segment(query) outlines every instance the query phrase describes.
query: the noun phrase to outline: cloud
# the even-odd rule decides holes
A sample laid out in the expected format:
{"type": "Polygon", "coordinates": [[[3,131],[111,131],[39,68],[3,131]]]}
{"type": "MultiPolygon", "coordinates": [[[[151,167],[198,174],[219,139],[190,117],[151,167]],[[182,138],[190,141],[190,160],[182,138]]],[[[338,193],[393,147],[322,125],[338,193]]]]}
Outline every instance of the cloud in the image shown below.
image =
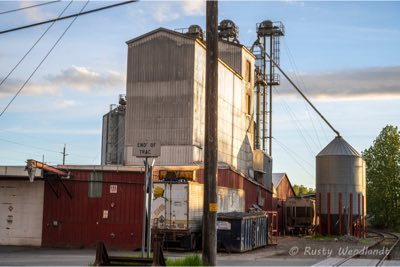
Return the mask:
{"type": "Polygon", "coordinates": [[[137,12],[132,13],[131,15],[136,17],[139,15],[144,16],[149,13],[153,19],[158,22],[167,22],[176,20],[183,17],[202,16],[206,14],[206,0],[193,0],[191,1],[187,0],[185,1],[169,1],[152,3],[151,6],[147,7],[145,11],[137,12]]]}
{"type": "MultiPolygon", "coordinates": [[[[348,70],[326,73],[308,73],[297,75],[304,83],[297,82],[293,74],[288,74],[300,88],[307,87],[302,91],[311,98],[322,100],[327,99],[353,100],[360,99],[377,99],[400,98],[400,66],[395,66],[391,67],[375,67],[352,70],[348,70]]],[[[281,86],[277,89],[281,95],[291,96],[298,94],[286,80],[282,76],[281,81],[281,86]]]]}
{"type": "MultiPolygon", "coordinates": [[[[97,72],[87,67],[77,66],[74,65],[56,74],[51,74],[44,76],[42,81],[38,82],[29,82],[22,92],[23,95],[45,95],[60,96],[63,89],[84,92],[96,91],[97,93],[101,92],[112,93],[119,92],[121,88],[125,88],[125,83],[126,79],[124,74],[111,70],[104,73],[97,72]]],[[[0,98],[14,94],[16,93],[24,82],[21,80],[13,79],[7,81],[2,87],[0,94],[0,98]]]]}
{"type": "Polygon", "coordinates": [[[45,79],[52,84],[55,84],[59,86],[65,86],[75,90],[84,91],[89,91],[100,88],[113,91],[119,87],[124,87],[125,81],[125,76],[115,71],[109,71],[105,73],[99,73],[86,67],[76,66],[74,65],[69,68],[62,71],[58,74],[54,75],[48,75],[45,79]]]}
{"type": "Polygon", "coordinates": [[[290,5],[303,6],[301,7],[305,6],[305,5],[304,1],[290,0],[284,0],[283,3],[289,5],[290,5]]]}
{"type": "Polygon", "coordinates": [[[191,1],[184,1],[182,2],[182,6],[184,13],[184,15],[189,16],[204,16],[206,13],[206,1],[204,0],[193,0],[191,1]]]}
{"type": "MultiPolygon", "coordinates": [[[[59,96],[60,94],[61,93],[57,91],[57,88],[47,83],[28,83],[25,87],[21,92],[20,94],[23,95],[31,96],[38,95],[44,95],[59,96]]],[[[24,82],[23,80],[15,79],[9,79],[1,86],[0,93],[0,98],[7,97],[13,95],[20,89],[24,82]]]]}
{"type": "MultiPolygon", "coordinates": [[[[54,17],[54,14],[47,12],[43,11],[43,9],[39,8],[28,8],[23,11],[23,13],[25,17],[28,22],[35,22],[44,20],[49,18],[54,17]]],[[[20,1],[19,4],[19,8],[22,8],[30,6],[38,4],[37,3],[37,1],[20,1]]]]}
{"type": "Polygon", "coordinates": [[[165,2],[166,3],[161,3],[156,5],[154,10],[152,14],[153,18],[158,22],[162,22],[171,21],[178,19],[181,16],[179,12],[175,9],[171,3],[165,2]]]}

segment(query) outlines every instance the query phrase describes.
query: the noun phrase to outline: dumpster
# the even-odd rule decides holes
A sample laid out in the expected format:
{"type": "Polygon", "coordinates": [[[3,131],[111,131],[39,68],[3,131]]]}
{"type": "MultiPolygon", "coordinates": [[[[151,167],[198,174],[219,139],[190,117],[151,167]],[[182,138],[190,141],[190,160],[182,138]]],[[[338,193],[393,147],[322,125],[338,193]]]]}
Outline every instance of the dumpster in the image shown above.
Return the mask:
{"type": "Polygon", "coordinates": [[[247,212],[230,212],[226,213],[217,213],[217,248],[219,251],[236,252],[243,252],[255,249],[256,248],[266,246],[268,238],[268,215],[263,212],[245,213],[247,212]]]}

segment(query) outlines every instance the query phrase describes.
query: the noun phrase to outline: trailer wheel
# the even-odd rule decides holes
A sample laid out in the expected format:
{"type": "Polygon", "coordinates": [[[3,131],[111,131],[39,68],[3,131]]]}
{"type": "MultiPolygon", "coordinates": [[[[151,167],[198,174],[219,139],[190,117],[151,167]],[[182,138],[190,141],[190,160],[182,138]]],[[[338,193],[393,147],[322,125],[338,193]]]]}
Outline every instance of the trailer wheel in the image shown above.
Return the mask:
{"type": "Polygon", "coordinates": [[[191,250],[195,251],[197,248],[197,235],[195,234],[191,234],[190,240],[191,238],[191,244],[190,242],[191,246],[191,250]]]}

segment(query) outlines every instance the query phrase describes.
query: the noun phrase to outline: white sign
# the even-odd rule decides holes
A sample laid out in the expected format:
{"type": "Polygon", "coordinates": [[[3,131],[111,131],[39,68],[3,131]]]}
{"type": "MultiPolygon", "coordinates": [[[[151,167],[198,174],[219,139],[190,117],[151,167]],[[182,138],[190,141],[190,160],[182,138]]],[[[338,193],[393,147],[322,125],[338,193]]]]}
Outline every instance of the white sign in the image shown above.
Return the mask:
{"type": "Polygon", "coordinates": [[[139,141],[141,142],[136,142],[133,147],[133,156],[140,157],[159,157],[161,153],[161,147],[159,142],[143,141],[139,141]]]}
{"type": "Polygon", "coordinates": [[[108,210],[103,210],[103,219],[108,219],[108,210]]]}
{"type": "Polygon", "coordinates": [[[117,193],[117,185],[110,185],[110,193],[117,193]]]}

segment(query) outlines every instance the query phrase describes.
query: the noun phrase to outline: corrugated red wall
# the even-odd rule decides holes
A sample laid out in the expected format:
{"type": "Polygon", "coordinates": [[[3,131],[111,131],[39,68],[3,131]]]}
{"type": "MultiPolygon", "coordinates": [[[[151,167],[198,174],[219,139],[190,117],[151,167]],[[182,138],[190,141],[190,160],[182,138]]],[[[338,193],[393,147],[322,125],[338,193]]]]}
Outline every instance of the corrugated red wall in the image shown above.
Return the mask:
{"type": "MultiPolygon", "coordinates": [[[[258,195],[257,191],[260,190],[260,194],[264,199],[264,204],[262,208],[269,211],[272,210],[272,193],[270,192],[262,186],[245,178],[245,177],[234,171],[230,169],[218,169],[218,186],[222,186],[231,188],[242,189],[245,191],[245,210],[248,210],[252,205],[258,203],[258,195]]],[[[201,169],[196,171],[196,178],[199,183],[204,183],[204,171],[205,170],[201,169]]]]}
{"type": "Polygon", "coordinates": [[[43,220],[43,231],[42,246],[82,247],[93,246],[100,240],[105,242],[107,248],[113,248],[136,249],[141,247],[141,230],[143,207],[143,173],[119,172],[103,172],[102,183],[102,195],[98,198],[89,198],[89,178],[91,171],[72,171],[72,179],[63,181],[72,194],[72,199],[70,199],[59,183],[54,185],[60,196],[58,199],[47,182],[45,186],[43,220]],[[110,185],[117,185],[117,193],[110,193],[110,185]],[[108,213],[108,218],[103,218],[104,213],[108,213]]]}

